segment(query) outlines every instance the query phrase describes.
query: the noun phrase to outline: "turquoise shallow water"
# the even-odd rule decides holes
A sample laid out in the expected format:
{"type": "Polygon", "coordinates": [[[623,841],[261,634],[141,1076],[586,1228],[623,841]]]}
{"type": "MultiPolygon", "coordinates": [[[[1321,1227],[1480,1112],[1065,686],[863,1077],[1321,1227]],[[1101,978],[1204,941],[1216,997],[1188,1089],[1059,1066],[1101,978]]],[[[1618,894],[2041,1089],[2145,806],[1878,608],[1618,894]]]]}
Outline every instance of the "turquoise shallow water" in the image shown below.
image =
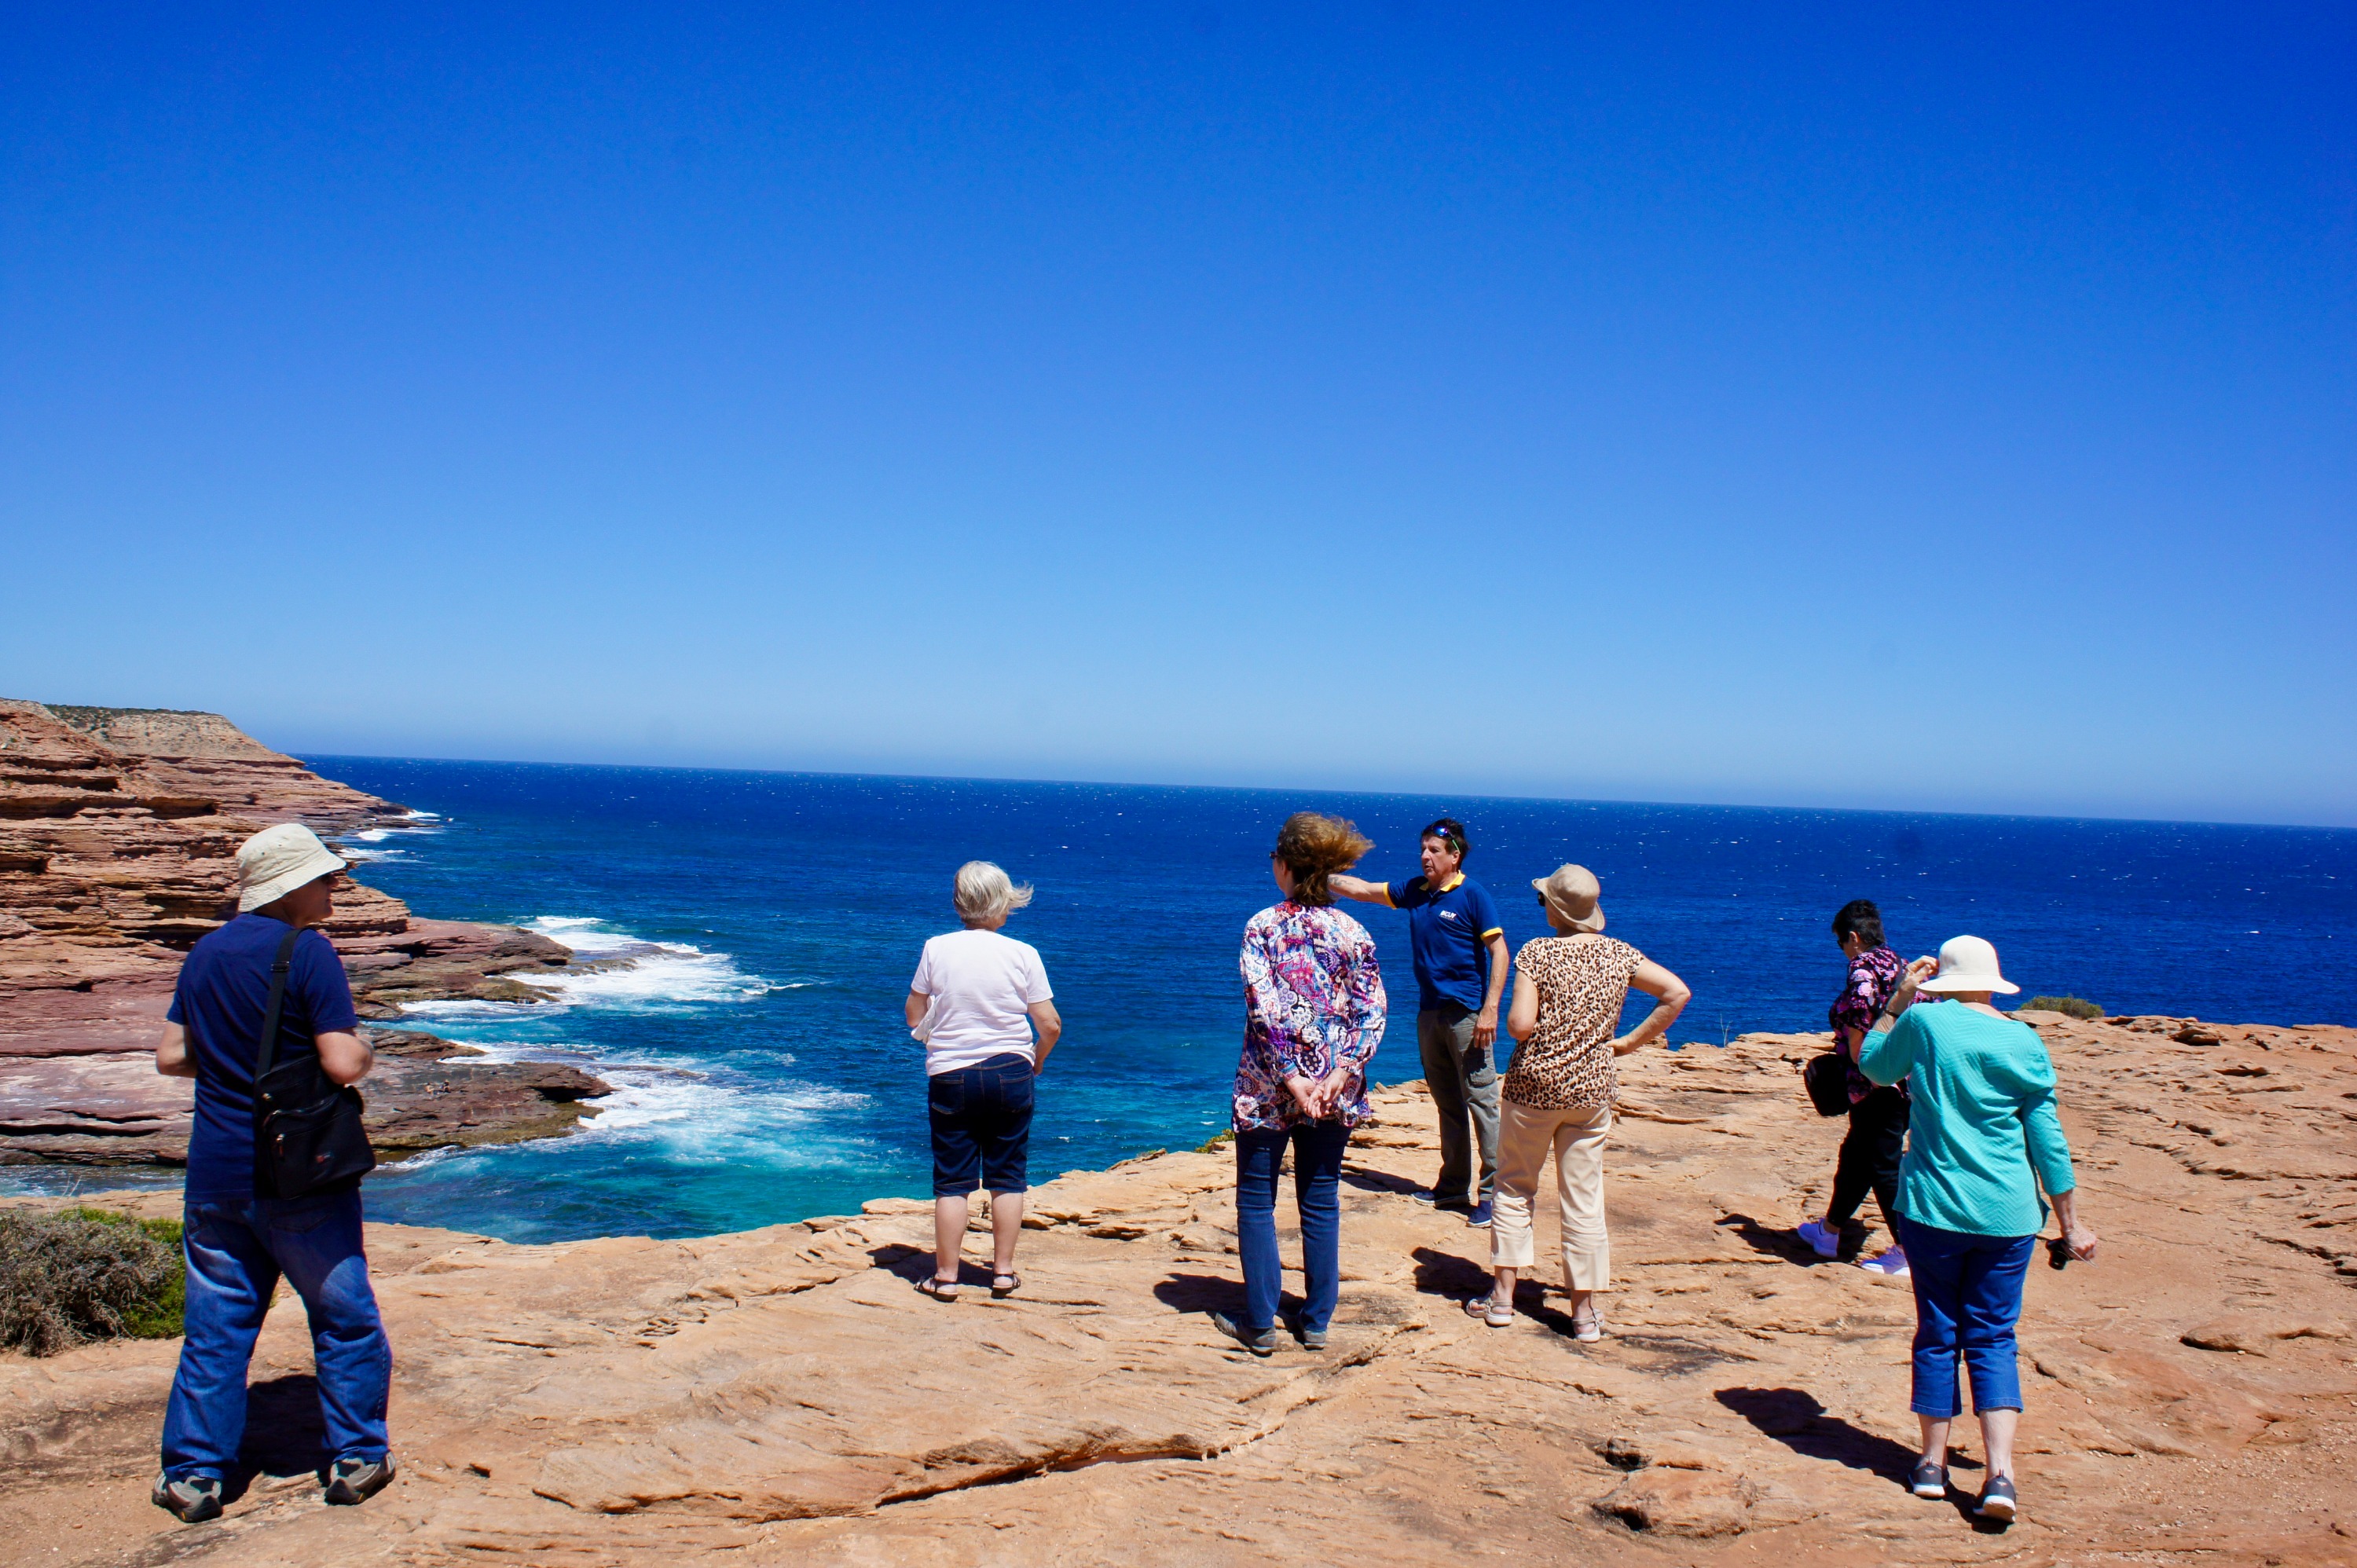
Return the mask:
{"type": "MultiPolygon", "coordinates": [[[[1417,827],[1446,811],[1469,822],[1477,844],[1468,868],[1498,896],[1513,945],[1544,932],[1527,879],[1574,858],[1601,876],[1613,929],[1685,977],[1696,997],[1673,1038],[1707,1043],[1750,1028],[1818,1028],[1844,971],[1826,923],[1846,898],[1876,897],[1907,955],[1965,929],[1991,938],[2025,991],[2074,992],[2112,1008],[2257,1022],[2357,1022],[2357,832],[2223,826],[314,757],[325,774],[437,815],[418,832],[366,836],[361,875],[428,915],[528,924],[595,956],[636,960],[563,985],[545,1004],[428,1006],[418,1024],[502,1054],[575,1060],[619,1087],[587,1131],[565,1140],[414,1159],[369,1180],[372,1215],[534,1240],[616,1232],[693,1235],[848,1210],[868,1197],[929,1191],[921,1057],[898,1014],[923,937],[950,927],[949,875],[964,858],[995,858],[1039,894],[1008,929],[1041,949],[1069,1032],[1040,1084],[1034,1178],[1204,1140],[1222,1128],[1242,1016],[1234,947],[1243,919],[1273,899],[1265,854],[1285,813],[1304,807],[1342,811],[1378,842],[1368,875],[1412,874],[1417,827]]],[[[1416,1077],[1405,916],[1351,905],[1375,936],[1399,1023],[1376,1059],[1380,1079],[1416,1077]]]]}

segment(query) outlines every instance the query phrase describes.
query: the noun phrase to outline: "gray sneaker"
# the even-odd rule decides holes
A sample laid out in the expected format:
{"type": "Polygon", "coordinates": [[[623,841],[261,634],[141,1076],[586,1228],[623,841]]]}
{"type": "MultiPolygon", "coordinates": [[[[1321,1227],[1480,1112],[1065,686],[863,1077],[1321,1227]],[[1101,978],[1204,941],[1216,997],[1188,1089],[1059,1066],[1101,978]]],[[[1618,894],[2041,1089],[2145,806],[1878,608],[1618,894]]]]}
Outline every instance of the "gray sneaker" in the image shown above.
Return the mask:
{"type": "Polygon", "coordinates": [[[1209,1315],[1212,1326],[1222,1334],[1233,1339],[1256,1357],[1272,1356],[1278,1347],[1277,1331],[1274,1326],[1257,1330],[1251,1329],[1225,1314],[1214,1311],[1209,1315]]]}
{"type": "Polygon", "coordinates": [[[2009,1477],[1992,1475],[1986,1482],[1975,1511],[1980,1517],[2001,1522],[2008,1522],[2014,1520],[2018,1511],[2018,1499],[2015,1487],[2009,1477]]]}
{"type": "Polygon", "coordinates": [[[222,1482],[218,1478],[199,1474],[178,1479],[160,1473],[151,1494],[152,1502],[187,1523],[205,1522],[219,1517],[222,1510],[222,1482]]]}
{"type": "Polygon", "coordinates": [[[357,1458],[338,1459],[331,1467],[329,1479],[323,1494],[325,1502],[330,1505],[356,1506],[382,1489],[394,1478],[397,1469],[389,1452],[382,1459],[371,1462],[357,1458]]]}

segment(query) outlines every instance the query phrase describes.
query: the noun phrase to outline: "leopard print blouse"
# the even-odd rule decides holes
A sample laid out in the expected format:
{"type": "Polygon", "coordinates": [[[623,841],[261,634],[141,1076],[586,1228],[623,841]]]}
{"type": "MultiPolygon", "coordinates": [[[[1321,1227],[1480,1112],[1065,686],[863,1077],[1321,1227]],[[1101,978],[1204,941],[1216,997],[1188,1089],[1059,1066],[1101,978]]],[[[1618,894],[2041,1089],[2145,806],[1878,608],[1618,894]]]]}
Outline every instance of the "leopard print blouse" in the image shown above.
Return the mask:
{"type": "Polygon", "coordinates": [[[1575,938],[1541,938],[1526,943],[1516,959],[1521,972],[1531,977],[1539,993],[1539,1018],[1532,1036],[1518,1047],[1502,1088],[1505,1098],[1538,1110],[1610,1105],[1617,1088],[1615,1058],[1609,1046],[1617,1030],[1631,976],[1646,960],[1639,950],[1614,939],[1590,935],[1575,938]]]}

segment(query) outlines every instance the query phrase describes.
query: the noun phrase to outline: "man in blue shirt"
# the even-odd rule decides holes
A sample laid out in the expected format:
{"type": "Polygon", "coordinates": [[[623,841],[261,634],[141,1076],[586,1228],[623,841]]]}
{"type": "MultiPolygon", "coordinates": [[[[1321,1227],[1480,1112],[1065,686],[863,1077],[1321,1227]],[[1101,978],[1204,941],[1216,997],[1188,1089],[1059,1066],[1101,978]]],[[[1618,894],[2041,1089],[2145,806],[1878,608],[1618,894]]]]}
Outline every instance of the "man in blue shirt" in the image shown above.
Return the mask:
{"type": "Polygon", "coordinates": [[[282,1274],[304,1300],[312,1331],[317,1378],[330,1458],[325,1501],[357,1505],[393,1477],[386,1423],[392,1354],[368,1278],[358,1178],[296,1198],[258,1193],[254,1079],[274,961],[289,933],[294,935],[273,1067],[316,1053],[321,1073],[337,1086],[356,1082],[373,1067],[371,1048],[357,1036],[357,1016],[340,958],[317,927],[332,914],[332,886],[346,865],[307,828],[290,822],[262,831],[239,849],[240,914],[197,943],[183,964],[156,1056],[158,1072],[197,1080],[185,1190],[186,1335],[167,1410],[155,1503],[192,1523],[220,1515],[224,1480],[239,1452],[245,1424],[249,1359],[282,1274]]]}
{"type": "Polygon", "coordinates": [[[1489,1224],[1497,1161],[1500,1080],[1493,1056],[1501,997],[1510,961],[1500,917],[1487,890],[1464,876],[1460,866],[1470,847],[1464,826],[1454,818],[1441,818],[1421,833],[1422,875],[1403,883],[1377,883],[1336,874],[1329,886],[1338,895],[1408,911],[1413,962],[1418,987],[1418,1042],[1426,1079],[1438,1115],[1443,1163],[1430,1195],[1437,1207],[1467,1211],[1469,1225],[1489,1224]],[[1479,1146],[1479,1186],[1474,1181],[1471,1154],[1479,1146]]]}

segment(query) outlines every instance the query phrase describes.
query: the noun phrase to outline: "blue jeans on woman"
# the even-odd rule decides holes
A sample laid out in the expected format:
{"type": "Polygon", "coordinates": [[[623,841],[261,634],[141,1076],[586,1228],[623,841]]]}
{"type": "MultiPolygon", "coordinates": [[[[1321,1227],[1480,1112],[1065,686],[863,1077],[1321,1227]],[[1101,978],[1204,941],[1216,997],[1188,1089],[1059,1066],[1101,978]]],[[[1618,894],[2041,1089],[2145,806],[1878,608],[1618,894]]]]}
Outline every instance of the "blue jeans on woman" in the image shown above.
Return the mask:
{"type": "Polygon", "coordinates": [[[2036,1237],[1994,1237],[1948,1230],[1910,1221],[1902,1216],[1898,1223],[1918,1309],[1918,1329],[1913,1342],[1911,1410],[1932,1419],[1953,1419],[1962,1413],[1958,1387],[1958,1359],[1968,1365],[1975,1412],[2022,1409],[2016,1334],[2027,1270],[2035,1250],[2036,1237]]]}
{"type": "Polygon", "coordinates": [[[253,1350],[282,1273],[303,1300],[308,1316],[329,1460],[382,1461],[389,1449],[386,1419],[392,1356],[371,1284],[363,1250],[361,1198],[357,1187],[298,1199],[189,1204],[185,1211],[184,1251],[187,1265],[185,1338],[167,1406],[162,1441],[163,1469],[171,1478],[226,1478],[239,1454],[247,1415],[247,1372],[253,1350]]]}
{"type": "Polygon", "coordinates": [[[1339,1176],[1351,1129],[1339,1120],[1300,1123],[1286,1130],[1242,1129],[1235,1133],[1237,1169],[1236,1201],[1239,1249],[1247,1295],[1243,1327],[1256,1332],[1275,1326],[1281,1296],[1282,1270],[1275,1218],[1279,1172],[1287,1143],[1293,1147],[1306,1295],[1299,1326],[1306,1332],[1324,1331],[1329,1324],[1339,1295],[1339,1176]]]}

